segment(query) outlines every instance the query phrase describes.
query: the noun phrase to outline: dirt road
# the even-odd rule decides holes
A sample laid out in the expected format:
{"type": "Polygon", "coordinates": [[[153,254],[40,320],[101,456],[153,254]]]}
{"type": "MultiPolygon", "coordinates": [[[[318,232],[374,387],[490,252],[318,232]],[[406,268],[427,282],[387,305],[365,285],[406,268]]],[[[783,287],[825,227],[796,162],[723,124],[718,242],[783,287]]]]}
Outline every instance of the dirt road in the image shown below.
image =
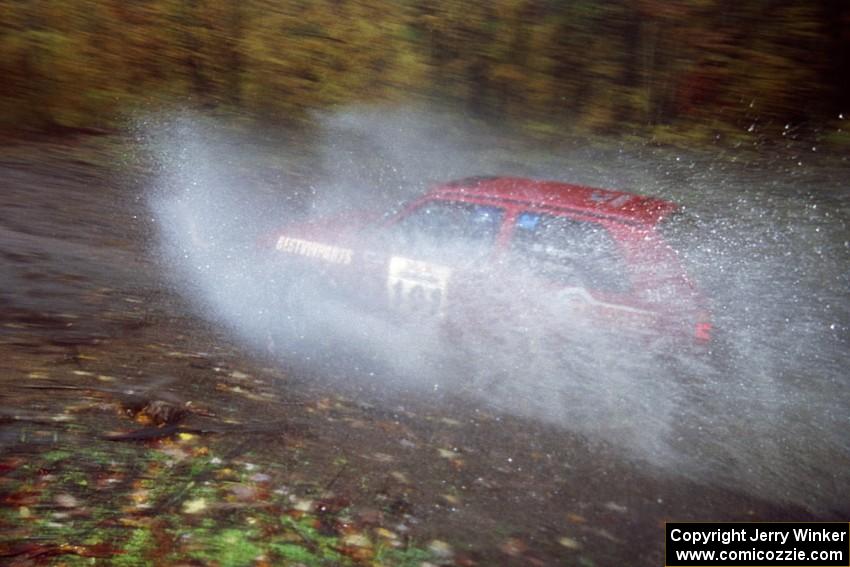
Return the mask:
{"type": "Polygon", "coordinates": [[[236,343],[225,331],[200,318],[167,286],[155,254],[143,196],[146,170],[123,159],[130,141],[98,137],[5,142],[0,151],[0,498],[0,563],[15,565],[66,564],[165,565],[377,565],[660,565],[665,520],[781,520],[837,517],[841,511],[819,514],[757,499],[731,489],[699,484],[628,459],[611,448],[550,427],[458,402],[382,404],[350,392],[343,395],[320,376],[299,375],[236,343]]]}

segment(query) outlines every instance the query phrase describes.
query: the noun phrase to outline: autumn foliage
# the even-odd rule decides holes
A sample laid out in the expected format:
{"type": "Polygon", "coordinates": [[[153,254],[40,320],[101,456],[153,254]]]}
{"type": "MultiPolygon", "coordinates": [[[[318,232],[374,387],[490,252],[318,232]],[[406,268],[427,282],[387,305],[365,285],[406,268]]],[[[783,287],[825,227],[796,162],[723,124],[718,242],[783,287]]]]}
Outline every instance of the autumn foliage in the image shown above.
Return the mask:
{"type": "Polygon", "coordinates": [[[779,124],[833,118],[850,106],[850,5],[842,0],[751,0],[613,1],[495,0],[486,2],[353,0],[0,0],[0,123],[4,128],[113,127],[132,109],[172,105],[221,109],[272,122],[300,121],[312,110],[354,102],[421,101],[455,105],[471,113],[520,121],[543,130],[571,127],[596,131],[630,131],[675,126],[693,131],[743,127],[754,122],[779,124]]]}

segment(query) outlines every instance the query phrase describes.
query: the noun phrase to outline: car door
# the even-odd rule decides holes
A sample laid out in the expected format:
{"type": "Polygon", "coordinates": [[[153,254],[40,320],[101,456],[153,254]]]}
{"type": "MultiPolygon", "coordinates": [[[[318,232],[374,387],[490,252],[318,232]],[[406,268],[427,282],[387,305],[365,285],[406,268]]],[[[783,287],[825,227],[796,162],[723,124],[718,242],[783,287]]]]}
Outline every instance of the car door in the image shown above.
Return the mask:
{"type": "Polygon", "coordinates": [[[446,317],[461,298],[461,290],[467,290],[470,280],[488,263],[505,216],[506,208],[484,201],[469,201],[438,199],[430,199],[415,205],[386,227],[381,236],[381,252],[371,251],[374,262],[379,260],[383,266],[383,291],[387,306],[399,316],[411,320],[446,317]]]}
{"type": "Polygon", "coordinates": [[[508,261],[516,277],[522,280],[529,291],[525,300],[526,310],[531,310],[536,324],[547,325],[549,331],[572,333],[587,330],[612,332],[617,334],[623,331],[642,332],[652,327],[655,314],[637,304],[628,263],[614,232],[609,228],[610,221],[563,212],[526,209],[518,212],[513,221],[512,231],[508,246],[508,261]]]}

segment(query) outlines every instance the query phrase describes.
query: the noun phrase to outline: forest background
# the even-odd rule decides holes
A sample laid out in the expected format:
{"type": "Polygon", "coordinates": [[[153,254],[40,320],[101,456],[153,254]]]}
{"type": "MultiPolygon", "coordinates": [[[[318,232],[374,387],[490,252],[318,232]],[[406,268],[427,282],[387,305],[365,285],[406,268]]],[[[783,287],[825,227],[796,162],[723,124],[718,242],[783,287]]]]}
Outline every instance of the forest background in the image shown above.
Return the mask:
{"type": "Polygon", "coordinates": [[[850,105],[850,3],[845,0],[613,0],[493,0],[488,2],[383,0],[0,0],[0,127],[5,131],[120,130],[131,112],[177,106],[232,113],[268,125],[294,125],[310,121],[311,111],[358,103],[447,105],[484,120],[498,120],[547,137],[567,132],[636,135],[661,141],[685,139],[695,142],[753,136],[777,139],[794,132],[847,146],[850,105]]]}

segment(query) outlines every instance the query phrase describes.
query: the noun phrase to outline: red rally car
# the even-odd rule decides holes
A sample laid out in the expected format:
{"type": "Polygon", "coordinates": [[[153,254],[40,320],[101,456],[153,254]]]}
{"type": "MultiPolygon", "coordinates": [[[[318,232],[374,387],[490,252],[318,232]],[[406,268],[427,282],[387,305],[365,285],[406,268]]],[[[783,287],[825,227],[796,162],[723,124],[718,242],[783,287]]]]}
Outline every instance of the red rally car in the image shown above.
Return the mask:
{"type": "Polygon", "coordinates": [[[664,239],[658,225],[677,209],[673,203],[650,197],[559,182],[507,177],[471,177],[439,185],[398,211],[371,222],[344,217],[330,218],[294,225],[274,235],[274,252],[284,269],[305,270],[312,275],[310,282],[353,304],[365,306],[409,326],[435,322],[450,342],[469,335],[500,340],[499,335],[540,337],[557,346],[565,337],[576,336],[576,329],[600,331],[616,337],[637,338],[638,344],[663,344],[665,348],[706,350],[712,339],[712,324],[704,300],[685,272],[677,253],[664,239]]]}

